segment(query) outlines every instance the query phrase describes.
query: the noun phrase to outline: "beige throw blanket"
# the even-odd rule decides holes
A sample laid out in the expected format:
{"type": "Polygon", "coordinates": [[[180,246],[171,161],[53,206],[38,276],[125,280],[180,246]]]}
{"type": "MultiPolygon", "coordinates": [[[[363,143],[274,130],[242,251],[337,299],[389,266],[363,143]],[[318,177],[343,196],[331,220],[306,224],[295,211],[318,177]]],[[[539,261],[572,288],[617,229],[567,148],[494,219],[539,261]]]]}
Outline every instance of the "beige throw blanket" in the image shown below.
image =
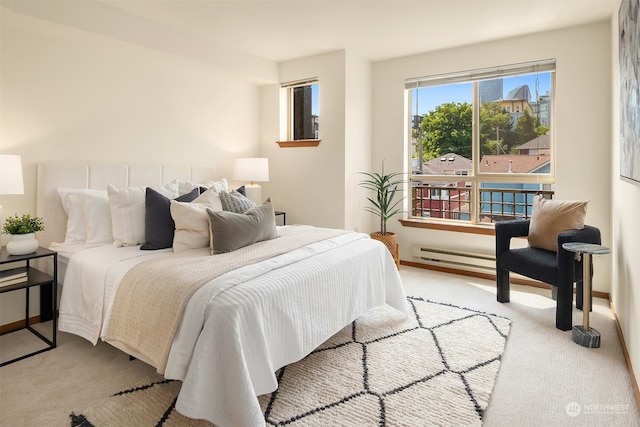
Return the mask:
{"type": "Polygon", "coordinates": [[[164,373],[171,345],[181,319],[184,308],[192,295],[200,288],[218,276],[243,266],[258,262],[346,232],[345,230],[328,229],[305,226],[294,226],[281,229],[279,238],[253,244],[229,253],[214,255],[203,255],[199,251],[197,256],[182,253],[144,262],[133,267],[122,279],[114,300],[110,321],[105,336],[105,341],[154,366],[160,374],[164,373]]]}

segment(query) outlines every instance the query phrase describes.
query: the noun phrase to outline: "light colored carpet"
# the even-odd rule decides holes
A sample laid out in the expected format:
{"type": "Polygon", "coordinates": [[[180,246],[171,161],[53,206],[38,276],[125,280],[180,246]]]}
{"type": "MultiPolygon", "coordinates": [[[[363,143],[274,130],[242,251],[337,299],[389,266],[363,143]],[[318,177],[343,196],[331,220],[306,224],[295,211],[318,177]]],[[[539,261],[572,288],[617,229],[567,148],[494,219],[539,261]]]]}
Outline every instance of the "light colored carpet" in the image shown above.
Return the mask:
{"type": "MultiPolygon", "coordinates": [[[[602,336],[600,349],[588,349],[571,342],[571,332],[558,331],[554,325],[555,302],[550,298],[550,291],[513,285],[510,303],[501,304],[496,301],[495,282],[402,266],[400,271],[407,294],[505,316],[513,321],[489,405],[484,414],[484,427],[530,426],[640,426],[640,417],[612,314],[607,301],[596,298],[591,316],[591,326],[599,330],[602,336]],[[580,412],[573,410],[577,403],[580,412]]],[[[139,361],[129,361],[126,355],[104,343],[93,346],[84,339],[61,332],[56,349],[4,367],[0,368],[0,426],[70,426],[69,411],[93,407],[115,393],[130,387],[153,375],[154,369],[139,361]]],[[[20,332],[0,337],[0,359],[5,360],[22,349],[20,332]]],[[[574,324],[582,324],[582,312],[574,309],[574,324]]]]}
{"type": "MultiPolygon", "coordinates": [[[[304,359],[277,371],[279,389],[268,395],[260,396],[259,400],[268,425],[327,426],[417,426],[421,425],[440,426],[479,426],[493,387],[511,323],[509,319],[459,307],[409,297],[412,313],[408,318],[390,307],[383,307],[367,313],[335,335],[304,359]]],[[[203,426],[209,423],[195,423],[177,413],[174,408],[180,382],[169,382],[155,378],[109,398],[92,408],[74,413],[74,426],[125,425],[132,422],[139,426],[203,426]]]]}

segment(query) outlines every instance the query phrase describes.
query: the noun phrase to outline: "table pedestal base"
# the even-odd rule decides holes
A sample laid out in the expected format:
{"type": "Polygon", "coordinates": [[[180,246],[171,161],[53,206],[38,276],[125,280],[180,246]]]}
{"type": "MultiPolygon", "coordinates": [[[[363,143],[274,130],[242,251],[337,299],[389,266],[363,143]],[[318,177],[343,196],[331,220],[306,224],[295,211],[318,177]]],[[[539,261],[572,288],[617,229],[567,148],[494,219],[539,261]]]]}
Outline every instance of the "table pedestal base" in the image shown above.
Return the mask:
{"type": "Polygon", "coordinates": [[[572,338],[573,342],[585,347],[594,348],[600,348],[600,334],[595,328],[589,328],[586,332],[582,325],[575,325],[572,330],[572,338]]]}

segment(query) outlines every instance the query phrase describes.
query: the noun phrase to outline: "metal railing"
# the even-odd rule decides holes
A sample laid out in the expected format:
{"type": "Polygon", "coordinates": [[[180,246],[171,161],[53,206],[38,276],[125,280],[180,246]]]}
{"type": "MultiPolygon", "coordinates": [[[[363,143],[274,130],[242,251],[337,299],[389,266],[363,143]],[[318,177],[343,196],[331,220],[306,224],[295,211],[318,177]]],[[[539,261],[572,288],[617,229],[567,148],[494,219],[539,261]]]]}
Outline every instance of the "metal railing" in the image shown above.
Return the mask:
{"type": "MultiPolygon", "coordinates": [[[[471,221],[472,212],[473,194],[471,187],[463,186],[449,186],[426,184],[411,187],[412,213],[414,217],[424,217],[471,221]]],[[[554,190],[529,189],[479,188],[478,222],[489,223],[512,219],[527,219],[531,217],[533,206],[533,199],[535,195],[540,195],[545,198],[553,198],[554,190]]]]}

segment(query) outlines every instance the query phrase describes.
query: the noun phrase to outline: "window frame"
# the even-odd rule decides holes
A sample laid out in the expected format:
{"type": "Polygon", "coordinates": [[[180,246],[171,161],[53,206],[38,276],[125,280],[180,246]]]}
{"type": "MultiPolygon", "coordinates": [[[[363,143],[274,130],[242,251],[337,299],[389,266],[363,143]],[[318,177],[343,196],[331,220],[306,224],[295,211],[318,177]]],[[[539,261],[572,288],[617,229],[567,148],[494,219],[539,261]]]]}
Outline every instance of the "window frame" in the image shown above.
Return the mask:
{"type": "Polygon", "coordinates": [[[414,206],[411,197],[407,198],[406,216],[401,221],[402,225],[442,229],[455,229],[455,231],[472,232],[477,229],[479,233],[486,234],[488,230],[493,230],[494,223],[481,221],[480,208],[483,203],[480,194],[483,183],[510,183],[543,185],[545,189],[555,184],[556,174],[555,114],[556,80],[556,59],[550,59],[475,70],[424,77],[405,79],[405,147],[407,155],[405,171],[408,177],[406,186],[407,194],[413,195],[413,181],[441,182],[446,183],[451,182],[453,175],[437,175],[413,174],[412,162],[413,158],[412,135],[413,123],[416,119],[412,109],[413,101],[412,90],[422,87],[437,86],[458,83],[472,83],[472,165],[468,175],[455,173],[453,176],[462,178],[469,188],[470,193],[469,210],[469,220],[459,219],[450,219],[412,215],[414,206]],[[480,162],[482,158],[480,151],[479,121],[480,117],[480,81],[498,78],[507,78],[537,72],[550,73],[550,90],[548,106],[551,110],[550,120],[551,124],[549,133],[551,141],[550,159],[551,163],[549,173],[494,173],[480,172],[480,162]]]}
{"type": "MultiPolygon", "coordinates": [[[[317,132],[318,134],[316,138],[300,139],[294,139],[295,132],[294,89],[300,87],[318,85],[318,105],[319,103],[319,91],[320,85],[318,76],[299,80],[281,83],[281,100],[285,106],[284,113],[281,123],[285,131],[281,132],[281,136],[285,136],[283,140],[276,141],[281,148],[294,147],[308,147],[317,146],[320,142],[319,123],[317,132]]],[[[319,122],[319,110],[317,116],[319,122]]]]}

